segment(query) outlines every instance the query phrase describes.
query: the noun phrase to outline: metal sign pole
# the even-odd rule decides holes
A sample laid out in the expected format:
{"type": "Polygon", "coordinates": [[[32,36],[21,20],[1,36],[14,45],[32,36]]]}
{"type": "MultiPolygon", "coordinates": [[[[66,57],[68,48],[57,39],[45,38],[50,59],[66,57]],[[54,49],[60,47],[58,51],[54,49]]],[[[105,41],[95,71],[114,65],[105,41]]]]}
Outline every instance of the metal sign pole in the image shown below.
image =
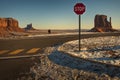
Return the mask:
{"type": "Polygon", "coordinates": [[[81,49],[81,40],[80,42],[81,38],[81,15],[85,12],[86,8],[85,9],[86,6],[82,3],[76,3],[74,7],[74,11],[78,16],[79,14],[79,43],[78,41],[79,49],[79,53],[81,49]]]}
{"type": "Polygon", "coordinates": [[[79,15],[79,52],[81,49],[81,45],[80,47],[81,41],[80,42],[81,39],[81,15],[79,15]]]}

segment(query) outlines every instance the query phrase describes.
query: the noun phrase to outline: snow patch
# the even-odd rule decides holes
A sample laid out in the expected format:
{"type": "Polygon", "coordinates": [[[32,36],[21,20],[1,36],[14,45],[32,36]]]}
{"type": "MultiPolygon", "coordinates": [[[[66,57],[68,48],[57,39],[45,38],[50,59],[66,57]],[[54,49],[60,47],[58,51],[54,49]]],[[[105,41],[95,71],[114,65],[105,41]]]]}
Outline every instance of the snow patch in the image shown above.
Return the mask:
{"type": "Polygon", "coordinates": [[[119,65],[120,67],[120,36],[109,36],[107,37],[101,37],[93,38],[81,39],[81,50],[79,53],[78,48],[79,50],[78,45],[78,40],[76,40],[68,42],[65,43],[58,48],[58,50],[63,52],[65,53],[69,53],[71,55],[78,57],[87,59],[100,62],[105,63],[116,65],[119,65]]]}
{"type": "Polygon", "coordinates": [[[73,33],[63,33],[51,34],[46,34],[34,35],[30,35],[27,37],[47,37],[54,36],[67,35],[74,35],[79,34],[75,32],[73,33]]]}

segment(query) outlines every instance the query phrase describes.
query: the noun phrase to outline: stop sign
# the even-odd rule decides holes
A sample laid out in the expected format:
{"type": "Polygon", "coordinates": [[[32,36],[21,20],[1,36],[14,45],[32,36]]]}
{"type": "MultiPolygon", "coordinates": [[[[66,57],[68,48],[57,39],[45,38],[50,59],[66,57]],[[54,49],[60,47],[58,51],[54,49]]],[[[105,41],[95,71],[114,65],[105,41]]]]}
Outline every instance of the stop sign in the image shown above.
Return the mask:
{"type": "Polygon", "coordinates": [[[82,3],[77,3],[74,7],[74,12],[78,15],[80,15],[84,13],[86,8],[84,7],[86,6],[82,3]]]}

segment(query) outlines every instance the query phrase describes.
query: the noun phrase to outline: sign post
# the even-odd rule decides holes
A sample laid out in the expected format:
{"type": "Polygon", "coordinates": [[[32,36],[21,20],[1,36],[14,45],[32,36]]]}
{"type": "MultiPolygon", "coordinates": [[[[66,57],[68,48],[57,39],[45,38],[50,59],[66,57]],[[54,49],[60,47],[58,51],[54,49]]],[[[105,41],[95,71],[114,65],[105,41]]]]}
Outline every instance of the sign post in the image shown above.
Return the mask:
{"type": "Polygon", "coordinates": [[[74,11],[78,16],[79,14],[79,52],[81,48],[80,44],[82,43],[80,43],[81,35],[81,15],[85,12],[85,8],[86,9],[84,4],[82,3],[76,3],[74,7],[74,11]]]}
{"type": "Polygon", "coordinates": [[[81,15],[79,15],[79,44],[78,42],[79,46],[79,52],[81,48],[80,44],[82,43],[80,43],[81,35],[81,15]]]}

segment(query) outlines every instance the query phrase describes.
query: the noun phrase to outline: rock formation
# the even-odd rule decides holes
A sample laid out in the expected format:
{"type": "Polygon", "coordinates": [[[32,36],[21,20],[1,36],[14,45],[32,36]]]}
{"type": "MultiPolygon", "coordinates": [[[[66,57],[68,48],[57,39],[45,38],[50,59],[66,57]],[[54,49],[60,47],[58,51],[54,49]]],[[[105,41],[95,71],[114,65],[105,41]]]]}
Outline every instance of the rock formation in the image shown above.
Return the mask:
{"type": "Polygon", "coordinates": [[[93,28],[89,31],[96,32],[111,32],[118,31],[112,28],[111,17],[110,18],[108,22],[107,17],[106,15],[96,15],[94,21],[94,28],[93,28]]]}
{"type": "Polygon", "coordinates": [[[19,29],[19,24],[17,20],[12,18],[0,18],[0,36],[5,36],[9,34],[11,32],[23,32],[23,31],[20,27],[19,29]]]}
{"type": "Polygon", "coordinates": [[[25,28],[25,30],[36,30],[32,27],[32,23],[30,24],[28,24],[25,28]]]}

